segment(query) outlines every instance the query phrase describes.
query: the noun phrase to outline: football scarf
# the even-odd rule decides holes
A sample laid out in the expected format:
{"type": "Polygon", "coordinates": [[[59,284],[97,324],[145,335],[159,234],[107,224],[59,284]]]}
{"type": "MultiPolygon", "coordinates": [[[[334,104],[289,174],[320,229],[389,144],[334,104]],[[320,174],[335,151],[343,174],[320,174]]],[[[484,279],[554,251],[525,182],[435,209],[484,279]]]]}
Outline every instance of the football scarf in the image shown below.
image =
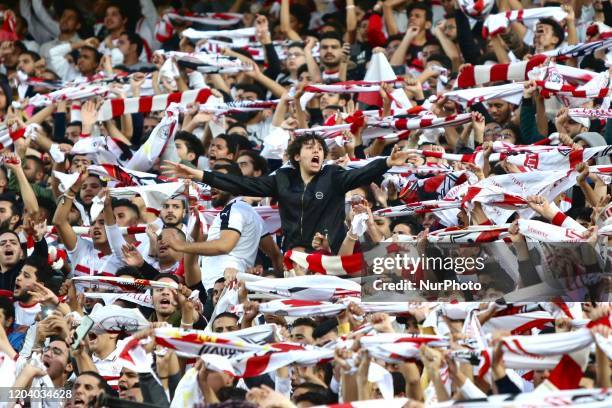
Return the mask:
{"type": "Polygon", "coordinates": [[[327,301],[348,296],[360,296],[361,290],[361,286],[352,280],[342,279],[336,276],[320,275],[312,276],[301,276],[279,279],[264,279],[245,283],[247,290],[257,292],[293,299],[304,300],[327,301]]]}
{"type": "Polygon", "coordinates": [[[511,22],[517,22],[524,23],[529,26],[534,24],[541,18],[549,17],[554,19],[559,22],[567,17],[567,13],[559,7],[544,7],[540,8],[535,8],[515,10],[511,10],[501,13],[488,15],[484,22],[482,34],[484,38],[491,37],[503,32],[509,27],[511,22]]]}

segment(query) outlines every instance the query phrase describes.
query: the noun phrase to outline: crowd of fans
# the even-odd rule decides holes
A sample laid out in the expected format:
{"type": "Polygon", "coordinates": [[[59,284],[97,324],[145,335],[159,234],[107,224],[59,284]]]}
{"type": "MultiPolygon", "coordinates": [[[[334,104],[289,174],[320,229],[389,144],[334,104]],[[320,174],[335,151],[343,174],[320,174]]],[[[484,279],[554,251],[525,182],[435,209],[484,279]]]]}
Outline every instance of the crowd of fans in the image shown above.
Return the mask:
{"type": "Polygon", "coordinates": [[[8,406],[214,406],[305,407],[346,403],[364,407],[489,406],[612,405],[611,237],[612,69],[612,0],[251,0],[184,0],[82,1],[16,0],[0,4],[0,386],[29,391],[8,406]],[[408,253],[422,259],[450,255],[479,261],[388,269],[383,282],[440,282],[440,291],[374,290],[373,258],[408,253]],[[477,289],[458,289],[448,283],[478,283],[477,289]]]}

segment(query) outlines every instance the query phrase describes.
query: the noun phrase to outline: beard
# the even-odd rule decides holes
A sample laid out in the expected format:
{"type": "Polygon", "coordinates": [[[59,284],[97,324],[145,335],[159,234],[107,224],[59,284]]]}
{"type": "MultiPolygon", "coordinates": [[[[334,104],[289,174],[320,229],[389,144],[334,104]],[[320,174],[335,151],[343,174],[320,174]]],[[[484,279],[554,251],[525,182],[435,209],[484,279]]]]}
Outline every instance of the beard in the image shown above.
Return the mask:
{"type": "Polygon", "coordinates": [[[219,207],[223,207],[230,201],[231,195],[228,193],[223,192],[219,192],[216,199],[211,200],[211,205],[215,208],[219,207]]]}

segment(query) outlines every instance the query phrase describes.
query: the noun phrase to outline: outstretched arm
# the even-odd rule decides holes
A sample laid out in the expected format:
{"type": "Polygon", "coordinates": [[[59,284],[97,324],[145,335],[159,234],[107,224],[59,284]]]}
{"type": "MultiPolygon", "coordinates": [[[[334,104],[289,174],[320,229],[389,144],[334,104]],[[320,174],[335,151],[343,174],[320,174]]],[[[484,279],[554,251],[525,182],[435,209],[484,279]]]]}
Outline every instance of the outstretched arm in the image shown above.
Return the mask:
{"type": "Polygon", "coordinates": [[[234,194],[261,197],[277,196],[275,176],[255,177],[247,177],[200,170],[191,168],[182,164],[165,161],[161,168],[163,173],[170,176],[201,181],[211,186],[234,194]]]}

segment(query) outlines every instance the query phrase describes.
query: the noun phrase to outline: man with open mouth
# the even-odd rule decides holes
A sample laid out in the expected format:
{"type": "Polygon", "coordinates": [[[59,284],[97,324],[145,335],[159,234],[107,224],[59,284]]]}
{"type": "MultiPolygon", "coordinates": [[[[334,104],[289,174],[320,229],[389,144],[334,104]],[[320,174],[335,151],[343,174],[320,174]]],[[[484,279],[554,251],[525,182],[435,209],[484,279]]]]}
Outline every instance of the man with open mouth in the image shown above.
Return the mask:
{"type": "Polygon", "coordinates": [[[166,162],[161,169],[168,174],[202,181],[212,187],[238,195],[272,197],[278,200],[282,226],[284,234],[283,249],[302,248],[311,248],[312,240],[317,231],[327,235],[333,252],[337,252],[346,234],[346,227],[339,221],[345,218],[344,193],[361,185],[368,185],[381,176],[392,166],[404,164],[409,154],[396,148],[388,158],[374,160],[362,168],[348,171],[337,165],[324,165],[328,152],[328,148],[323,138],[314,134],[306,134],[296,138],[288,147],[287,151],[290,162],[272,174],[264,177],[252,178],[195,169],[176,163],[166,162]]]}

